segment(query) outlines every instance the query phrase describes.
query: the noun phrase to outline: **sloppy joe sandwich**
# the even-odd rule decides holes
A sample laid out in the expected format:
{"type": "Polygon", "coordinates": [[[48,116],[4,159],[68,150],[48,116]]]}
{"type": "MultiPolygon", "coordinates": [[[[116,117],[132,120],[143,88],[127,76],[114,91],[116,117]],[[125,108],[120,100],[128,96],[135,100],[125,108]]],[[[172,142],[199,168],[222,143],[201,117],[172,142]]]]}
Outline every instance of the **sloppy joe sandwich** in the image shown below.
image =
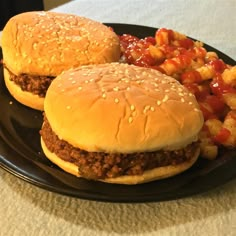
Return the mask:
{"type": "Polygon", "coordinates": [[[198,135],[203,125],[203,117],[195,97],[176,80],[153,69],[144,68],[126,64],[111,63],[100,65],[84,66],[66,71],[53,80],[48,89],[45,99],[44,122],[40,131],[42,148],[47,158],[64,170],[74,175],[89,179],[120,184],[138,184],[176,175],[190,168],[196,161],[199,155],[198,135]]]}
{"type": "Polygon", "coordinates": [[[63,71],[71,68],[89,64],[97,64],[118,61],[120,57],[120,49],[119,40],[116,34],[108,27],[100,23],[87,18],[74,15],[60,13],[39,11],[41,12],[30,12],[22,13],[11,18],[7,23],[2,32],[2,45],[4,69],[4,75],[6,86],[15,99],[25,105],[35,109],[43,110],[43,102],[48,87],[53,79],[63,71]]]}

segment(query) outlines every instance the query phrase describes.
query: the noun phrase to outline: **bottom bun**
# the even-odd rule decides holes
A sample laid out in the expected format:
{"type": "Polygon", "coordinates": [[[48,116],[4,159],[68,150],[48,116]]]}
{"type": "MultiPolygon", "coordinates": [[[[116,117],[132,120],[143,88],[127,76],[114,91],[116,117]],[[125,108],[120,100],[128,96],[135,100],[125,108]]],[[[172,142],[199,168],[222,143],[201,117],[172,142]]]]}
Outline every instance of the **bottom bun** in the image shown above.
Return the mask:
{"type": "Polygon", "coordinates": [[[23,104],[34,109],[41,110],[43,110],[44,104],[44,97],[39,97],[39,96],[34,94],[27,91],[23,91],[16,83],[10,80],[10,76],[9,72],[5,69],[4,70],[4,78],[6,86],[11,95],[19,102],[22,104],[23,104]]]}
{"type": "MultiPolygon", "coordinates": [[[[200,153],[200,147],[194,154],[190,160],[177,165],[172,165],[160,167],[145,171],[142,175],[127,175],[114,178],[98,179],[98,181],[106,182],[107,183],[122,184],[131,185],[144,183],[153,181],[155,180],[167,178],[178,174],[190,168],[197,160],[200,153]]],[[[65,161],[60,158],[55,154],[49,151],[46,146],[41,136],[41,145],[44,152],[47,158],[62,169],[67,172],[78,177],[81,177],[78,168],[75,164],[65,161]]]]}

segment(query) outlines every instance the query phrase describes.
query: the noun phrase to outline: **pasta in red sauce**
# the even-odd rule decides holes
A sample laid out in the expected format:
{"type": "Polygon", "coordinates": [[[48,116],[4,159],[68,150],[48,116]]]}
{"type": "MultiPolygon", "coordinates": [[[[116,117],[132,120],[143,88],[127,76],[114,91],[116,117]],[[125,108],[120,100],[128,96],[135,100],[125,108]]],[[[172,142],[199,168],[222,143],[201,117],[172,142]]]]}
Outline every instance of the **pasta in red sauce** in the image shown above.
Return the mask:
{"type": "Polygon", "coordinates": [[[236,65],[228,65],[223,60],[218,57],[217,53],[206,50],[201,42],[192,40],[185,35],[170,29],[161,28],[156,31],[155,35],[143,38],[139,38],[129,34],[119,35],[122,53],[121,58],[123,62],[140,66],[152,68],[171,76],[178,80],[192,92],[196,97],[204,116],[205,121],[204,126],[200,134],[201,148],[201,156],[208,159],[215,159],[221,146],[229,148],[236,148],[236,65]]]}

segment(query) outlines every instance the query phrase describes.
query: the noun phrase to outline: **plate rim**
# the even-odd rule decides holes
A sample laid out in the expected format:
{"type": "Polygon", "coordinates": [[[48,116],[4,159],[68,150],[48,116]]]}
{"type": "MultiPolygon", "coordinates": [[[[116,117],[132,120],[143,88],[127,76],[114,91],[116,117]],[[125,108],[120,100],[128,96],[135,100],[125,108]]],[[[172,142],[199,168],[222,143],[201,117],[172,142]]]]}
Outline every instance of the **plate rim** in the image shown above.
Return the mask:
{"type": "MultiPolygon", "coordinates": [[[[20,155],[16,151],[11,148],[8,143],[5,142],[1,132],[0,133],[0,167],[17,177],[29,183],[49,191],[69,196],[83,199],[99,201],[108,202],[132,203],[153,202],[166,201],[179,199],[206,192],[218,187],[225,183],[230,181],[236,177],[236,172],[235,176],[231,176],[223,181],[219,184],[214,185],[210,188],[204,189],[204,188],[200,191],[191,191],[187,193],[185,192],[180,193],[174,196],[168,194],[163,197],[158,197],[146,195],[143,200],[138,198],[132,200],[126,197],[120,197],[112,199],[108,196],[99,195],[101,196],[96,196],[89,194],[75,194],[73,190],[72,192],[66,191],[62,191],[56,187],[46,184],[39,182],[35,179],[30,178],[30,176],[18,171],[12,162],[10,166],[10,164],[6,162],[3,155],[1,154],[5,149],[9,151],[10,150],[16,153],[13,155],[20,155]]],[[[136,28],[153,30],[154,31],[158,29],[153,27],[135,24],[115,23],[103,23],[106,25],[113,27],[119,26],[120,27],[132,27],[136,28]]],[[[204,43],[203,45],[211,48],[218,53],[219,53],[236,64],[236,61],[222,52],[215,48],[209,45],[204,43]]],[[[108,183],[102,183],[108,186],[108,183]]],[[[65,173],[61,170],[58,170],[66,174],[70,174],[65,173]]],[[[150,34],[146,36],[151,36],[150,34]]],[[[35,161],[32,163],[35,164],[35,161]]],[[[0,125],[1,127],[1,122],[0,125]]]]}

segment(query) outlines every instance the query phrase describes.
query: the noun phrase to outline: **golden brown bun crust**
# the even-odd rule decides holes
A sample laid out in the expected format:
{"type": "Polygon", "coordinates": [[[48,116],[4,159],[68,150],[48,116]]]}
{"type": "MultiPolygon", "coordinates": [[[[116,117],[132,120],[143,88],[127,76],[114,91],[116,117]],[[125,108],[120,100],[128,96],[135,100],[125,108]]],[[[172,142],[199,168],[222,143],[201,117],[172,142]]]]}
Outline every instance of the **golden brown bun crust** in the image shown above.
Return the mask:
{"type": "Polygon", "coordinates": [[[120,49],[119,40],[116,34],[106,26],[98,22],[82,17],[74,15],[60,13],[39,11],[41,12],[30,12],[22,13],[11,18],[3,29],[2,36],[2,49],[4,62],[10,71],[17,75],[22,73],[36,75],[56,76],[64,70],[82,65],[91,64],[95,64],[118,61],[120,57],[120,49]]]}
{"type": "MultiPolygon", "coordinates": [[[[172,165],[161,167],[155,168],[144,172],[142,175],[122,176],[114,178],[100,179],[97,180],[109,183],[118,184],[124,184],[131,185],[144,183],[169,177],[179,174],[188,169],[197,161],[200,152],[199,148],[193,155],[191,159],[187,162],[182,163],[177,165],[172,165]]],[[[65,171],[69,173],[78,177],[80,177],[80,174],[78,168],[75,164],[68,162],[65,161],[60,158],[55,154],[49,151],[46,146],[42,138],[41,139],[41,145],[44,152],[48,159],[65,171]]]]}
{"type": "Polygon", "coordinates": [[[195,97],[175,79],[162,74],[156,70],[124,64],[113,63],[94,66],[86,66],[65,72],[53,80],[46,95],[44,106],[46,116],[54,132],[62,139],[74,146],[89,151],[93,151],[127,153],[149,151],[164,149],[179,149],[196,140],[203,124],[203,117],[195,97]]]}
{"type": "Polygon", "coordinates": [[[39,110],[43,110],[44,98],[29,92],[25,91],[22,90],[17,84],[10,80],[10,75],[7,69],[4,69],[4,80],[7,88],[13,97],[19,102],[31,108],[39,110]]]}

